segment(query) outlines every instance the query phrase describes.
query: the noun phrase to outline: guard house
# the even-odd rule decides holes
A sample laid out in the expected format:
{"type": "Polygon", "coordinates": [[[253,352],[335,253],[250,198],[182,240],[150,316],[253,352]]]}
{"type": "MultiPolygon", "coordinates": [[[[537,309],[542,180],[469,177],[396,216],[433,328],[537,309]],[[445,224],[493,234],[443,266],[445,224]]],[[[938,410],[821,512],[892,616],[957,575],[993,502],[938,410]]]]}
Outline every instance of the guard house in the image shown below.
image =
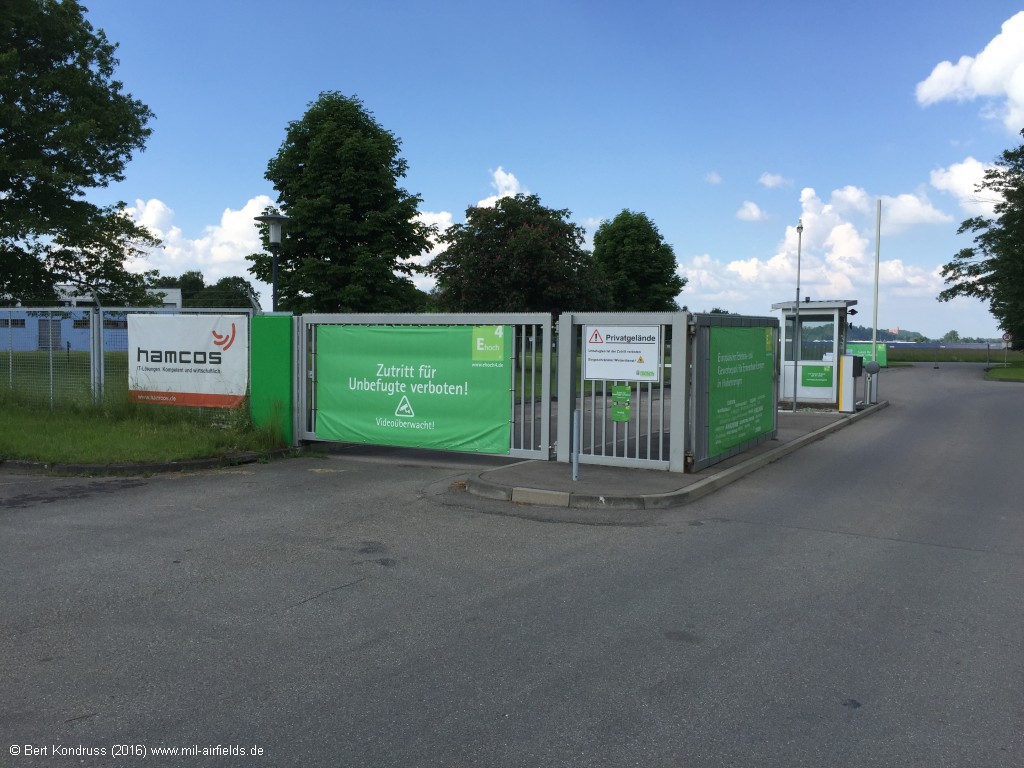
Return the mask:
{"type": "Polygon", "coordinates": [[[796,381],[795,397],[798,404],[828,408],[838,408],[840,403],[841,358],[846,352],[847,315],[857,313],[849,308],[857,304],[856,300],[805,301],[799,303],[799,312],[794,301],[772,304],[772,310],[781,310],[784,348],[781,357],[781,380],[779,396],[780,402],[787,403],[794,400],[794,382],[796,381]],[[799,321],[794,343],[794,325],[798,313],[799,321]],[[797,360],[794,365],[794,348],[798,348],[797,360]]]}

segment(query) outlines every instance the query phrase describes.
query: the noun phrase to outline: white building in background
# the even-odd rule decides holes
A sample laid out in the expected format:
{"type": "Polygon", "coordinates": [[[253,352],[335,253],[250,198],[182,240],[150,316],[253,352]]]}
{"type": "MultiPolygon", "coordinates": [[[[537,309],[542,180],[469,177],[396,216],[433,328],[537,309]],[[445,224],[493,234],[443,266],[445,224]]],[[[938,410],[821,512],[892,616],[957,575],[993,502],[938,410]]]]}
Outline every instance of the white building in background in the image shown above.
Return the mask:
{"type": "MultiPolygon", "coordinates": [[[[73,307],[92,307],[96,306],[94,294],[80,292],[71,284],[58,284],[54,287],[58,297],[58,306],[73,307]]],[[[160,297],[164,308],[180,309],[182,305],[182,294],[180,288],[146,288],[147,292],[151,295],[160,297]]]]}

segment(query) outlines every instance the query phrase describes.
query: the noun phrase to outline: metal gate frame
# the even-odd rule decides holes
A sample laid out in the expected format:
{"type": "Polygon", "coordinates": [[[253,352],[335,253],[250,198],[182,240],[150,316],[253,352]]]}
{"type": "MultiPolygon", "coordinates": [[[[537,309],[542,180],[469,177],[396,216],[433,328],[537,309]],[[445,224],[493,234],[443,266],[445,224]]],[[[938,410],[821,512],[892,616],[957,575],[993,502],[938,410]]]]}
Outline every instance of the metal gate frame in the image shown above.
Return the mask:
{"type": "Polygon", "coordinates": [[[295,436],[297,440],[325,442],[315,434],[316,409],[316,367],[317,357],[315,328],[320,325],[385,325],[402,326],[513,325],[513,369],[510,383],[513,392],[510,411],[511,435],[508,455],[516,458],[550,460],[552,448],[551,433],[552,409],[551,375],[553,362],[552,324],[551,315],[544,313],[385,314],[331,314],[313,313],[294,318],[295,381],[294,414],[295,436]],[[531,361],[529,373],[524,363],[517,373],[515,361],[531,361]],[[538,351],[541,368],[539,375],[537,369],[538,351]],[[514,393],[518,384],[520,395],[514,393]],[[540,397],[535,396],[539,387],[540,397]]]}
{"type": "Polygon", "coordinates": [[[689,380],[689,312],[623,313],[563,313],[559,319],[558,370],[558,400],[559,406],[557,456],[558,462],[570,462],[572,453],[572,412],[590,399],[590,451],[580,450],[579,462],[682,472],[686,469],[686,426],[689,380]],[[607,381],[602,382],[600,393],[594,381],[588,396],[582,376],[582,363],[577,360],[581,351],[579,335],[582,325],[643,326],[660,325],[662,329],[662,347],[658,363],[660,367],[659,404],[655,409],[655,384],[638,384],[635,415],[623,428],[621,453],[617,424],[613,424],[609,453],[607,416],[603,416],[599,424],[596,415],[599,409],[606,414],[609,395],[607,381]],[[666,361],[666,329],[672,330],[669,345],[671,362],[666,361]],[[656,420],[659,428],[657,444],[653,440],[651,426],[656,420]],[[601,433],[601,453],[594,451],[599,428],[601,433]],[[669,386],[665,381],[674,362],[676,369],[669,386]],[[666,394],[668,398],[668,424],[666,429],[666,394]],[[648,427],[646,436],[643,431],[644,420],[648,427]]]}

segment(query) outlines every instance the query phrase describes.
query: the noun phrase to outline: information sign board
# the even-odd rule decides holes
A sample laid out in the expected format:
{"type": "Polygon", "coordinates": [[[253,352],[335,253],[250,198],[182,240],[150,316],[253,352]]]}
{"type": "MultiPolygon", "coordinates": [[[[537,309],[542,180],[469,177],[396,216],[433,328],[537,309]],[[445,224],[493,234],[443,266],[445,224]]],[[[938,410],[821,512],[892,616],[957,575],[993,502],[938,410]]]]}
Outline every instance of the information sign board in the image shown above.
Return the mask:
{"type": "Polygon", "coordinates": [[[801,365],[801,379],[800,384],[804,387],[819,387],[824,388],[833,386],[833,366],[801,365]]]}
{"type": "Polygon", "coordinates": [[[660,382],[661,326],[615,326],[583,325],[583,374],[585,380],[602,381],[619,381],[660,382]]]}
{"type": "Polygon", "coordinates": [[[847,353],[853,355],[862,357],[865,364],[875,359],[882,367],[887,367],[887,355],[888,347],[883,343],[877,343],[874,345],[869,342],[847,342],[846,347],[847,353]],[[877,360],[873,354],[873,347],[877,350],[877,360]]]}
{"type": "Polygon", "coordinates": [[[127,317],[128,327],[128,386],[130,399],[140,403],[179,406],[217,408],[235,408],[242,405],[248,391],[249,353],[248,319],[246,315],[196,314],[192,315],[142,314],[129,313],[127,317]]]}

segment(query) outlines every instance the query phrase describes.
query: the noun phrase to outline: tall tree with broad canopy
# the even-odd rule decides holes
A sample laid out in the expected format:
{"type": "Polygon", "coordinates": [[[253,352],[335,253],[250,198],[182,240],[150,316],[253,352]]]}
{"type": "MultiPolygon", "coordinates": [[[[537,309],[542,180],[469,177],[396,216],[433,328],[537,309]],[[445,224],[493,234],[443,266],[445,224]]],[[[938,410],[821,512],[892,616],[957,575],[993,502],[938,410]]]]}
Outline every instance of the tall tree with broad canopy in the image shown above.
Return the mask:
{"type": "Polygon", "coordinates": [[[566,310],[593,311],[607,308],[607,296],[600,273],[590,253],[584,247],[584,230],[569,220],[570,211],[546,208],[535,194],[500,198],[493,207],[469,207],[466,211],[466,222],[450,228],[439,238],[446,249],[432,260],[428,270],[438,280],[434,295],[441,309],[459,312],[546,312],[556,314],[566,310]]]}
{"type": "Polygon", "coordinates": [[[54,301],[56,283],[70,283],[82,293],[98,294],[106,304],[152,303],[145,291],[145,276],[129,273],[123,264],[157,243],[149,231],[129,220],[123,203],[101,207],[84,200],[85,191],[123,180],[124,168],[135,150],[143,150],[152,113],[145,105],[123,92],[123,84],[114,79],[116,46],[85,19],[85,9],[73,0],[4,0],[0,5],[0,301],[40,304],[54,301]]]}
{"type": "MultiPolygon", "coordinates": [[[[409,278],[418,268],[410,259],[429,250],[433,228],[416,219],[420,198],[397,185],[406,174],[407,162],[399,156],[400,139],[380,126],[358,98],[325,91],[309,107],[302,119],[291,123],[277,155],[270,161],[265,175],[278,192],[280,211],[291,218],[284,226],[279,255],[279,307],[298,312],[405,312],[422,305],[423,297],[409,278]]],[[[253,262],[249,272],[268,284],[272,278],[272,258],[265,252],[246,257],[253,262]]]]}
{"type": "Polygon", "coordinates": [[[1012,333],[1014,348],[1024,347],[1024,144],[1014,149],[1004,151],[993,168],[989,169],[977,189],[980,194],[995,197],[994,220],[979,216],[963,221],[957,233],[974,232],[974,246],[963,249],[941,269],[944,280],[950,286],[939,294],[939,301],[948,301],[959,296],[968,296],[987,301],[991,312],[1003,330],[1012,333]]]}
{"type": "Polygon", "coordinates": [[[646,214],[624,210],[611,220],[602,222],[594,235],[594,257],[609,283],[614,311],[674,311],[679,309],[676,298],[686,284],[686,280],[677,274],[675,256],[672,246],[665,242],[660,232],[646,214]]]}

